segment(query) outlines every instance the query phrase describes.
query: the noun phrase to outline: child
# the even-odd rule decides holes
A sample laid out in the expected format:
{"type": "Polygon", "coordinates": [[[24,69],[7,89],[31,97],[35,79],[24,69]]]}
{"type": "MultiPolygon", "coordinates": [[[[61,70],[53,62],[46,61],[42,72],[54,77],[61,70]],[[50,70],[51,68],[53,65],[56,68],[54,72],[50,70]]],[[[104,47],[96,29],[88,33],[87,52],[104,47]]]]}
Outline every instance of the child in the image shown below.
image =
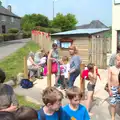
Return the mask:
{"type": "Polygon", "coordinates": [[[82,105],[80,103],[82,96],[82,95],[79,88],[75,86],[73,86],[73,87],[68,89],[66,92],[66,94],[69,100],[69,104],[67,105],[63,108],[68,115],[70,116],[71,120],[90,120],[90,118],[86,108],[82,105]]]}
{"type": "Polygon", "coordinates": [[[36,119],[37,120],[38,115],[37,117],[37,111],[32,108],[23,106],[22,106],[19,108],[18,109],[15,113],[16,120],[35,120],[36,119]]]}
{"type": "Polygon", "coordinates": [[[61,107],[61,102],[63,98],[63,94],[58,90],[54,87],[47,87],[43,92],[42,97],[43,103],[46,105],[38,111],[38,120],[61,120],[59,119],[64,120],[70,120],[66,113],[65,113],[61,107]]]}
{"type": "MultiPolygon", "coordinates": [[[[92,103],[94,91],[97,79],[96,69],[97,69],[95,65],[91,63],[90,62],[87,66],[89,73],[88,71],[88,76],[89,82],[87,86],[88,92],[88,96],[86,106],[87,110],[89,111],[91,103],[92,103]]],[[[91,116],[94,114],[90,113],[88,114],[91,116]]]]}
{"type": "Polygon", "coordinates": [[[60,76],[61,80],[60,78],[61,82],[61,88],[63,89],[68,88],[69,72],[70,68],[70,64],[68,62],[68,57],[66,56],[65,55],[62,59],[62,63],[64,64],[60,65],[61,71],[61,78],[60,76]]]}
{"type": "Polygon", "coordinates": [[[108,90],[110,97],[110,108],[111,112],[112,120],[115,120],[116,108],[116,107],[118,104],[119,102],[120,104],[120,53],[118,53],[115,58],[115,66],[110,67],[108,70],[108,90]]]}

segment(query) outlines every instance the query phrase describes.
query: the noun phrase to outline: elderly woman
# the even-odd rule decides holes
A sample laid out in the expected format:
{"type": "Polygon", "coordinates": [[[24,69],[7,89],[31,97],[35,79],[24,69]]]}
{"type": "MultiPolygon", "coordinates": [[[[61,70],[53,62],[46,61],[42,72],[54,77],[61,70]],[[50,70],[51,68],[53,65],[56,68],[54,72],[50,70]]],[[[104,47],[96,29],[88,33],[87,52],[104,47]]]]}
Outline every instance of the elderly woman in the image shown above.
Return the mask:
{"type": "Polygon", "coordinates": [[[18,104],[15,94],[12,87],[8,85],[4,84],[3,84],[6,78],[6,76],[3,70],[1,68],[0,71],[0,111],[4,111],[13,112],[17,110],[18,104]]]}
{"type": "Polygon", "coordinates": [[[70,46],[69,51],[71,57],[70,62],[70,66],[69,75],[70,73],[69,86],[70,88],[73,87],[75,81],[78,76],[79,76],[80,72],[80,65],[82,61],[81,60],[80,56],[77,55],[77,51],[76,46],[70,46]]]}
{"type": "Polygon", "coordinates": [[[29,76],[30,78],[28,79],[32,80],[37,76],[39,79],[40,75],[40,66],[37,65],[34,61],[34,53],[32,52],[30,52],[27,60],[27,64],[29,72],[29,76]]]}
{"type": "Polygon", "coordinates": [[[52,46],[52,48],[50,52],[49,51],[48,59],[52,61],[52,63],[56,62],[57,64],[57,73],[55,73],[55,85],[53,86],[58,87],[58,81],[60,77],[60,69],[59,56],[57,48],[57,44],[55,43],[53,43],[52,46]]]}

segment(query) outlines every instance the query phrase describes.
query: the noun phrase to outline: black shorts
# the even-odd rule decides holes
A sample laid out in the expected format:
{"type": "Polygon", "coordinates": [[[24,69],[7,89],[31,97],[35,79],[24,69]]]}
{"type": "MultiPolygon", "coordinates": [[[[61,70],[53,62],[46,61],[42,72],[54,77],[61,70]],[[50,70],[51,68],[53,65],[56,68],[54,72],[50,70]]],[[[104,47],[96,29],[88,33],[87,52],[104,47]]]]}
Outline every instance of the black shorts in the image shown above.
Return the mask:
{"type": "Polygon", "coordinates": [[[95,87],[95,84],[88,83],[87,87],[88,91],[94,91],[95,87]]]}

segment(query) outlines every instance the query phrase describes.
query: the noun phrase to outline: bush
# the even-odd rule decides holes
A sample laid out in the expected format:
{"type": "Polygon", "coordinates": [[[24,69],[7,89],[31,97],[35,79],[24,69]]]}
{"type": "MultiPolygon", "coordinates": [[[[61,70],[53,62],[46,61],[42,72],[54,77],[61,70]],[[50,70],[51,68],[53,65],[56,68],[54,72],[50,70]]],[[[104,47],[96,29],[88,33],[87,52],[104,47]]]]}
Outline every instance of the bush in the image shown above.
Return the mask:
{"type": "Polygon", "coordinates": [[[19,31],[19,30],[15,28],[12,28],[8,30],[8,33],[18,33],[19,31]]]}
{"type": "Polygon", "coordinates": [[[4,41],[4,38],[3,34],[0,34],[0,42],[4,41]]]}
{"type": "Polygon", "coordinates": [[[18,35],[10,33],[8,34],[3,34],[4,40],[4,41],[15,40],[17,36],[18,35]]]}
{"type": "Polygon", "coordinates": [[[30,38],[31,36],[31,32],[23,32],[23,38],[30,38]]]}
{"type": "Polygon", "coordinates": [[[49,33],[55,33],[60,32],[62,31],[58,28],[48,28],[42,27],[38,27],[34,29],[37,30],[49,33]]]}

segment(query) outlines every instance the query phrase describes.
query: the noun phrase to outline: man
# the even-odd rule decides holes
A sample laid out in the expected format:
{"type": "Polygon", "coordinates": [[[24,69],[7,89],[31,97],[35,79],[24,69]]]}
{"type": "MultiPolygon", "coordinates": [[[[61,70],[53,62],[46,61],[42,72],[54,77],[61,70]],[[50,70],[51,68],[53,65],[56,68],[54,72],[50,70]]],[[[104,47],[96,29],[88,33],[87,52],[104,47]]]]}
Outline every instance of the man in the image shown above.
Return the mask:
{"type": "MultiPolygon", "coordinates": [[[[113,53],[110,58],[109,63],[109,67],[112,66],[116,65],[115,64],[115,61],[116,53],[113,53]]],[[[120,53],[120,45],[118,45],[117,48],[117,53],[120,53]]]]}

